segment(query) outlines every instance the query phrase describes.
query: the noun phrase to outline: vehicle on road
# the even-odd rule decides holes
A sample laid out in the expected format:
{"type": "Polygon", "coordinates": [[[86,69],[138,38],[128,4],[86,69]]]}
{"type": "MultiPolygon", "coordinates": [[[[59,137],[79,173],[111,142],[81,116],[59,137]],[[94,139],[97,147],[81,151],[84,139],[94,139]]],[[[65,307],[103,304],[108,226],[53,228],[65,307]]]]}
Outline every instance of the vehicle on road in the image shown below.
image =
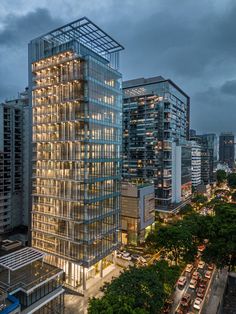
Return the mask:
{"type": "Polygon", "coordinates": [[[201,298],[197,297],[194,302],[193,306],[195,309],[200,310],[202,305],[203,300],[201,298]]]}
{"type": "Polygon", "coordinates": [[[184,287],[187,281],[187,278],[185,276],[181,276],[178,281],[177,284],[178,286],[183,287],[184,287]]]}
{"type": "Polygon", "coordinates": [[[132,254],[131,257],[133,260],[137,261],[139,259],[140,255],[136,254],[132,254]]]}
{"type": "Polygon", "coordinates": [[[121,258],[122,256],[122,252],[118,251],[117,250],[116,256],[117,258],[121,258]]]}
{"type": "Polygon", "coordinates": [[[193,279],[190,280],[189,288],[194,289],[197,287],[197,280],[193,279]]]}
{"type": "Polygon", "coordinates": [[[130,261],[131,261],[132,258],[131,257],[129,252],[123,252],[122,255],[122,259],[124,259],[130,261]]]}
{"type": "Polygon", "coordinates": [[[192,276],[192,279],[199,280],[201,275],[200,274],[199,272],[195,271],[192,276]]]}
{"type": "Polygon", "coordinates": [[[210,279],[212,274],[212,272],[211,271],[207,271],[205,274],[205,278],[210,279]]]}
{"type": "Polygon", "coordinates": [[[203,298],[205,293],[205,289],[200,287],[199,287],[197,291],[197,297],[204,299],[203,298]]]}
{"type": "Polygon", "coordinates": [[[205,245],[200,245],[199,247],[198,245],[198,250],[199,252],[203,252],[205,249],[206,248],[205,245]]]}
{"type": "Polygon", "coordinates": [[[171,313],[170,312],[172,307],[173,301],[172,299],[168,300],[167,300],[164,305],[162,313],[165,314],[171,313]]]}
{"type": "Polygon", "coordinates": [[[207,279],[202,279],[199,284],[199,287],[205,289],[206,289],[207,283],[207,279]]]}
{"type": "Polygon", "coordinates": [[[214,265],[212,264],[208,264],[208,270],[213,270],[214,269],[214,265]]]}
{"type": "Polygon", "coordinates": [[[193,269],[193,265],[191,264],[187,264],[185,271],[191,273],[191,272],[193,269]]]}
{"type": "Polygon", "coordinates": [[[186,307],[190,306],[191,302],[191,295],[187,293],[186,293],[182,298],[180,302],[180,305],[184,307],[186,307]]]}
{"type": "Polygon", "coordinates": [[[203,269],[205,265],[205,262],[204,261],[200,261],[198,264],[198,268],[201,269],[203,269]]]}
{"type": "Polygon", "coordinates": [[[147,261],[144,257],[140,256],[139,255],[138,261],[142,263],[147,263],[147,261]]]}

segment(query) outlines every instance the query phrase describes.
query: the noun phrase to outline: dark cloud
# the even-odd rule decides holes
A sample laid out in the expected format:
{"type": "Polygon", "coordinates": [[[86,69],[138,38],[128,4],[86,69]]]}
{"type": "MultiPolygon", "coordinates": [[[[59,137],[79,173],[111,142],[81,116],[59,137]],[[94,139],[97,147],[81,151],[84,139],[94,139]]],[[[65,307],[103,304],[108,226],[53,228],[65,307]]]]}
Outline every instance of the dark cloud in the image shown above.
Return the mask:
{"type": "Polygon", "coordinates": [[[225,94],[227,94],[231,95],[236,96],[236,80],[229,80],[231,81],[227,81],[222,85],[220,90],[225,94]]]}
{"type": "MultiPolygon", "coordinates": [[[[0,56],[1,60],[0,69],[0,91],[3,97],[16,93],[27,85],[27,43],[33,38],[58,26],[85,15],[90,18],[125,47],[121,57],[121,69],[124,79],[161,75],[170,78],[189,94],[192,100],[191,105],[191,116],[192,126],[205,132],[217,132],[231,130],[236,132],[236,124],[227,122],[228,116],[231,122],[236,114],[236,109],[234,96],[236,96],[236,43],[235,39],[236,19],[236,1],[225,0],[224,3],[219,0],[198,1],[194,0],[135,0],[125,0],[121,2],[116,0],[102,0],[98,3],[94,0],[72,0],[68,1],[56,0],[51,0],[46,9],[46,1],[42,0],[29,3],[33,11],[23,15],[7,15],[4,20],[4,24],[0,32],[0,56]]],[[[8,2],[8,7],[15,5],[8,2]]]]}

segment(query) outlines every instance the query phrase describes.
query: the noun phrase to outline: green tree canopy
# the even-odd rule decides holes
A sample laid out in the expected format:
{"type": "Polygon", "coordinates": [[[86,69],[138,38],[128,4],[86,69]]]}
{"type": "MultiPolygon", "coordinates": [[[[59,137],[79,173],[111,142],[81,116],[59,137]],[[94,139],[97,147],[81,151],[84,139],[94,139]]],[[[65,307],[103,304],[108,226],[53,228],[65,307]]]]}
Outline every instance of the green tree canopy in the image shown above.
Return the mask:
{"type": "Polygon", "coordinates": [[[203,204],[203,203],[207,202],[207,197],[202,194],[197,194],[192,200],[192,202],[199,204],[203,204]]]}
{"type": "Polygon", "coordinates": [[[174,285],[179,275],[180,271],[179,267],[174,266],[169,267],[167,262],[161,261],[155,265],[139,268],[133,267],[123,273],[109,284],[107,283],[103,288],[104,296],[100,299],[91,299],[89,303],[88,313],[93,314],[108,313],[121,314],[125,313],[130,314],[160,313],[165,301],[173,291],[174,285]]]}
{"type": "Polygon", "coordinates": [[[236,173],[230,173],[227,178],[229,187],[234,188],[236,188],[236,173]]]}
{"type": "Polygon", "coordinates": [[[218,169],[216,173],[217,183],[219,183],[219,184],[224,182],[227,178],[227,175],[225,171],[220,169],[219,171],[218,169]]]}

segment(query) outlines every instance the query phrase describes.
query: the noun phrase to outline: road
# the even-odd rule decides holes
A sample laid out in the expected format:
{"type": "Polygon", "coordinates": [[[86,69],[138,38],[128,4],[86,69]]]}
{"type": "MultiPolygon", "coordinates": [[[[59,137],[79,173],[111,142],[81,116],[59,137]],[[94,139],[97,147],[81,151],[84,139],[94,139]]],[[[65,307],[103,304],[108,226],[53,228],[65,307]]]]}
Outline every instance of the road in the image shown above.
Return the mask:
{"type": "MultiPolygon", "coordinates": [[[[184,272],[183,275],[186,276],[187,281],[184,287],[182,288],[176,286],[176,289],[173,298],[174,298],[174,302],[170,313],[175,314],[180,309],[179,313],[184,313],[182,314],[189,313],[201,313],[201,310],[198,310],[194,309],[193,305],[195,300],[197,296],[197,290],[198,288],[193,289],[189,287],[190,281],[194,272],[196,271],[200,273],[201,278],[203,279],[205,278],[205,274],[207,270],[207,265],[205,264],[203,269],[197,268],[197,266],[193,268],[192,273],[184,272]],[[181,306],[180,302],[182,298],[185,294],[189,294],[191,298],[191,303],[189,307],[185,307],[181,306]]],[[[205,300],[205,296],[210,284],[211,280],[208,279],[204,297],[203,302],[203,304],[205,300]]],[[[198,281],[198,285],[199,283],[201,281],[198,281]]]]}

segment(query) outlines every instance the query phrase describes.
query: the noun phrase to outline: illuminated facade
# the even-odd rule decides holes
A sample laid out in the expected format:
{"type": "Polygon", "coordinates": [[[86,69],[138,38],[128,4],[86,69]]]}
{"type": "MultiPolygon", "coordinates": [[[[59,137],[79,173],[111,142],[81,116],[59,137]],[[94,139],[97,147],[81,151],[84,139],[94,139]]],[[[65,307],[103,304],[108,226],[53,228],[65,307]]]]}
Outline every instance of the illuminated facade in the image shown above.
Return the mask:
{"type": "MultiPolygon", "coordinates": [[[[172,204],[176,202],[172,169],[173,160],[174,156],[173,143],[180,145],[188,139],[189,135],[189,116],[190,100],[188,96],[175,84],[171,80],[167,80],[160,76],[149,78],[141,78],[123,82],[123,175],[124,179],[138,178],[145,181],[150,181],[154,183],[155,189],[155,208],[158,210],[168,210],[172,208],[172,204]]],[[[178,188],[181,188],[180,183],[178,188]]]]}
{"type": "Polygon", "coordinates": [[[32,203],[32,246],[50,254],[49,261],[64,269],[66,273],[67,283],[75,287],[82,286],[86,290],[86,280],[96,272],[98,261],[102,265],[102,260],[119,246],[120,210],[119,202],[121,171],[120,160],[122,123],[121,119],[122,103],[121,74],[117,71],[119,52],[124,48],[85,17],[38,38],[29,43],[30,67],[30,77],[32,96],[33,136],[33,180],[32,203]]]}

